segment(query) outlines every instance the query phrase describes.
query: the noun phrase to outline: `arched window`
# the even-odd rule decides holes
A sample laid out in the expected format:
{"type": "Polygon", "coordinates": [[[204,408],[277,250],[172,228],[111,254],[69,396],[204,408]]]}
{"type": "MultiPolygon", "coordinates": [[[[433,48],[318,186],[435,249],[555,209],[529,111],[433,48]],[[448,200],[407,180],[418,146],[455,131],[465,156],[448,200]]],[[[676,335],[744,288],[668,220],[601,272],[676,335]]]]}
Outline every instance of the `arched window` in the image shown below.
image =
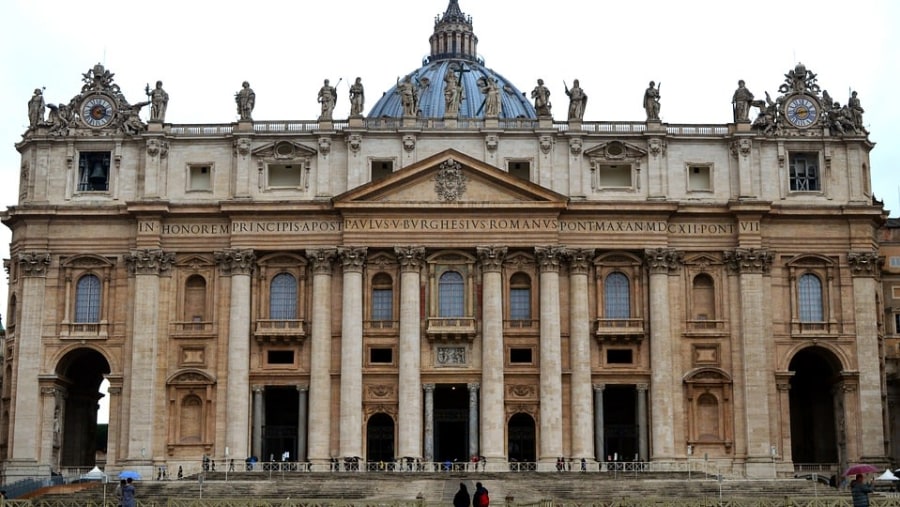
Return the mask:
{"type": "Polygon", "coordinates": [[[192,275],[185,281],[184,306],[184,321],[195,322],[202,322],[208,320],[206,317],[206,281],[201,275],[192,275]]]}
{"type": "Polygon", "coordinates": [[[389,321],[393,320],[393,280],[387,273],[378,273],[373,277],[372,284],[371,311],[371,319],[374,321],[389,321]]]}
{"type": "Polygon", "coordinates": [[[515,273],[510,280],[509,309],[509,316],[510,320],[531,320],[531,279],[526,273],[515,273]]]}
{"type": "Polygon", "coordinates": [[[625,274],[617,272],[609,274],[605,279],[604,288],[604,317],[608,319],[626,319],[631,317],[630,306],[630,295],[629,280],[625,274]]]}
{"type": "Polygon", "coordinates": [[[94,275],[85,275],[79,279],[76,286],[75,307],[75,323],[98,323],[100,319],[101,285],[100,279],[94,275]]]}
{"type": "Polygon", "coordinates": [[[294,276],[288,273],[280,273],[273,278],[270,285],[269,312],[269,318],[273,320],[293,320],[297,318],[297,282],[294,276]]]}
{"type": "Polygon", "coordinates": [[[818,276],[808,273],[800,276],[798,283],[798,296],[799,318],[801,322],[824,322],[822,283],[818,276]]]}
{"type": "Polygon", "coordinates": [[[453,271],[447,271],[440,276],[439,283],[439,317],[445,318],[460,317],[464,317],[464,280],[460,273],[453,271]]]}
{"type": "Polygon", "coordinates": [[[693,279],[692,296],[692,316],[693,320],[716,320],[715,295],[715,290],[713,278],[707,274],[699,274],[693,279]]]}

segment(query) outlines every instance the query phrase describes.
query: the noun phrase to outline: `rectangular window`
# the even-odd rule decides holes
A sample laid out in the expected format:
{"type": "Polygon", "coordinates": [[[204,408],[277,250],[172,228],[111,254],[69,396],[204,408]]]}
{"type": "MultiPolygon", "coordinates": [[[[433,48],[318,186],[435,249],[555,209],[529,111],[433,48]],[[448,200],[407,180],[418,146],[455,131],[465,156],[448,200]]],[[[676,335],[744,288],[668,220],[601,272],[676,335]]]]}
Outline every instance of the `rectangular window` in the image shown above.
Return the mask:
{"type": "Polygon", "coordinates": [[[631,349],[606,349],[606,360],[607,364],[633,364],[633,353],[631,349]]]}
{"type": "Polygon", "coordinates": [[[388,288],[386,289],[373,289],[372,294],[372,320],[377,321],[388,321],[393,320],[392,306],[393,300],[393,293],[392,289],[388,288]]]}
{"type": "Polygon", "coordinates": [[[704,165],[692,165],[688,167],[688,192],[705,191],[712,191],[711,167],[704,165]]]}
{"type": "Polygon", "coordinates": [[[631,165],[621,165],[603,165],[599,166],[599,186],[605,188],[631,188],[633,184],[632,179],[632,169],[631,165]]]}
{"type": "Polygon", "coordinates": [[[105,192],[109,190],[110,163],[111,159],[110,151],[103,151],[99,152],[79,152],[79,178],[77,187],[79,192],[105,192]]]}
{"type": "Polygon", "coordinates": [[[814,152],[798,152],[790,154],[790,191],[817,191],[821,190],[820,178],[818,168],[818,153],[814,152]]]}
{"type": "Polygon", "coordinates": [[[189,165],[189,182],[188,191],[211,191],[211,165],[189,165]]]}
{"type": "Polygon", "coordinates": [[[518,178],[526,180],[530,180],[530,162],[518,160],[519,161],[509,161],[507,165],[508,170],[509,174],[518,178]]]}
{"type": "Polygon", "coordinates": [[[891,268],[900,268],[900,256],[891,256],[889,259],[889,264],[891,268]]]}
{"type": "Polygon", "coordinates": [[[372,347],[374,348],[370,348],[370,363],[375,364],[393,364],[393,350],[390,348],[376,348],[372,347]]]}
{"type": "Polygon", "coordinates": [[[510,290],[510,299],[509,304],[510,320],[531,320],[531,311],[530,288],[514,288],[510,290]]]}
{"type": "Polygon", "coordinates": [[[510,348],[510,364],[533,364],[533,354],[531,348],[510,348]]]}
{"type": "Polygon", "coordinates": [[[298,164],[268,164],[268,187],[293,188],[301,187],[302,182],[302,167],[298,164]]]}
{"type": "Polygon", "coordinates": [[[897,313],[893,314],[894,318],[894,333],[900,335],[900,313],[897,313]]]}
{"type": "Polygon", "coordinates": [[[900,299],[900,286],[892,286],[891,289],[891,298],[894,299],[900,299]]]}
{"type": "Polygon", "coordinates": [[[290,350],[269,350],[267,353],[267,363],[273,365],[281,365],[285,364],[292,365],[294,362],[294,351],[290,350]]]}
{"type": "Polygon", "coordinates": [[[373,160],[371,163],[371,181],[377,181],[385,178],[391,175],[393,171],[393,160],[373,160]]]}

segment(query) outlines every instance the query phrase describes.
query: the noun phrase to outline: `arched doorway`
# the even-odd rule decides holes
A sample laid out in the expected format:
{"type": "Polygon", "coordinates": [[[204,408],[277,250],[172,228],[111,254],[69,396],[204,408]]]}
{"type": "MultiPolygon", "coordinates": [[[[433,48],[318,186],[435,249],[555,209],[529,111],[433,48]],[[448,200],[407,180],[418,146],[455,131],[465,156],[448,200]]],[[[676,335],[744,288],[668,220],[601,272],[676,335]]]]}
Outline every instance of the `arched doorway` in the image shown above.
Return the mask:
{"type": "Polygon", "coordinates": [[[366,461],[371,464],[376,463],[390,463],[394,461],[394,421],[392,417],[384,413],[372,414],[367,423],[366,452],[366,461]]]}
{"type": "Polygon", "coordinates": [[[832,353],[821,347],[809,347],[798,352],[789,363],[789,370],[794,372],[790,382],[789,398],[790,402],[791,450],[794,463],[839,463],[838,435],[839,419],[843,417],[842,400],[837,398],[839,392],[835,387],[839,380],[840,362],[832,353]]]}
{"type": "Polygon", "coordinates": [[[110,365],[101,353],[95,350],[87,348],[80,348],[68,352],[57,365],[56,371],[62,396],[57,396],[53,424],[54,440],[53,445],[60,450],[59,461],[61,467],[91,467],[95,465],[97,450],[105,451],[107,446],[105,437],[106,431],[98,432],[98,403],[101,396],[100,387],[104,374],[110,373],[110,365]],[[101,433],[105,438],[100,438],[101,433]]]}
{"type": "Polygon", "coordinates": [[[510,462],[522,462],[531,463],[536,461],[536,425],[532,416],[526,413],[517,413],[512,416],[508,423],[508,454],[510,462]]]}

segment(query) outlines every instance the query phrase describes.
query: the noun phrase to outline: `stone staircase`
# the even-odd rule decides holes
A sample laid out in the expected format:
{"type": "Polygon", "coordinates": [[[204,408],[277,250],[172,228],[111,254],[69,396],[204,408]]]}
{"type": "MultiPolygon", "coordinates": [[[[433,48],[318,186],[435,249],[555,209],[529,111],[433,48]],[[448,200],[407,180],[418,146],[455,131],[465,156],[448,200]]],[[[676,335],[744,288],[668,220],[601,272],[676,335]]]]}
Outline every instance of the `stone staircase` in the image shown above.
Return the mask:
{"type": "MultiPolygon", "coordinates": [[[[717,498],[721,489],[723,498],[730,498],[845,495],[831,488],[800,479],[760,480],[724,480],[720,483],[715,477],[694,473],[690,477],[685,473],[614,473],[610,472],[520,473],[449,472],[407,474],[382,472],[300,473],[229,473],[226,481],[224,472],[207,473],[201,484],[197,477],[187,477],[180,481],[139,481],[136,485],[138,499],[159,504],[170,498],[194,498],[213,499],[221,498],[363,500],[370,502],[412,501],[420,497],[427,503],[450,505],[460,483],[464,481],[471,495],[476,481],[482,482],[490,491],[492,505],[503,506],[508,496],[515,503],[531,503],[545,498],[560,501],[583,501],[640,498],[717,498]]],[[[47,493],[42,499],[58,499],[64,506],[68,497],[74,506],[92,500],[98,503],[104,498],[102,484],[76,493],[47,493]]],[[[107,499],[111,498],[116,484],[106,484],[107,499]]]]}

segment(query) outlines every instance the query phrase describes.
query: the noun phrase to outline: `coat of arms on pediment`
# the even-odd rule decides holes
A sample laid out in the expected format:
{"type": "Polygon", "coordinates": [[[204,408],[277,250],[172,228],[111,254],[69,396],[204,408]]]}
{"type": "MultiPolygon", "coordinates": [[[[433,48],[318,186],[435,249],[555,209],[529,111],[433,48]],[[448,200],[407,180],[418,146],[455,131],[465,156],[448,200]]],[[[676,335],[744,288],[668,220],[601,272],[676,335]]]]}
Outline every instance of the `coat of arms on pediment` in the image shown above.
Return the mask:
{"type": "Polygon", "coordinates": [[[253,156],[269,160],[289,160],[306,159],[315,156],[317,153],[315,149],[306,146],[302,144],[286,140],[276,142],[263,145],[252,150],[253,156]]]}
{"type": "Polygon", "coordinates": [[[435,192],[439,200],[448,201],[458,201],[466,191],[467,177],[463,172],[462,167],[457,161],[451,159],[441,163],[438,171],[433,178],[435,183],[435,192]]]}
{"type": "Polygon", "coordinates": [[[648,154],[648,150],[633,144],[617,140],[612,140],[594,146],[589,149],[584,151],[585,156],[607,160],[631,160],[643,158],[648,154]]]}

